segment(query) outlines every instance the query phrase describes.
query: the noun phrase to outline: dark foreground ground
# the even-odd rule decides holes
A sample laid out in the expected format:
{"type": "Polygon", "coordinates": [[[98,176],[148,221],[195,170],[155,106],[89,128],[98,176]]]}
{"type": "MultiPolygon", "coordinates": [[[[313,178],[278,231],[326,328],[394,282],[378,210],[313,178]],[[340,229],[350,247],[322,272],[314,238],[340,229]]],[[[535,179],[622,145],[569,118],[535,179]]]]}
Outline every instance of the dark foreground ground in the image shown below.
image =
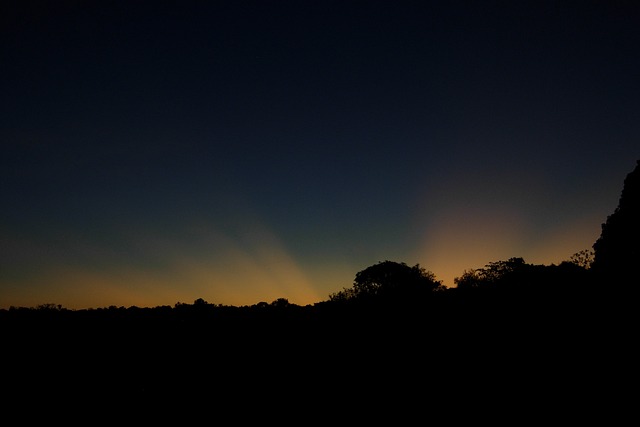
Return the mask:
{"type": "Polygon", "coordinates": [[[402,423],[417,419],[452,422],[487,421],[520,424],[524,422],[577,422],[585,419],[612,424],[636,405],[634,388],[637,377],[637,337],[633,312],[583,305],[570,308],[566,306],[510,307],[485,305],[414,309],[320,311],[308,308],[259,314],[224,316],[207,313],[182,317],[149,315],[124,316],[69,313],[45,313],[3,317],[3,400],[6,413],[13,412],[24,420],[42,418],[121,420],[123,416],[149,420],[158,418],[186,420],[196,414],[212,420],[232,419],[239,423],[254,420],[313,421],[391,421],[402,423]]]}

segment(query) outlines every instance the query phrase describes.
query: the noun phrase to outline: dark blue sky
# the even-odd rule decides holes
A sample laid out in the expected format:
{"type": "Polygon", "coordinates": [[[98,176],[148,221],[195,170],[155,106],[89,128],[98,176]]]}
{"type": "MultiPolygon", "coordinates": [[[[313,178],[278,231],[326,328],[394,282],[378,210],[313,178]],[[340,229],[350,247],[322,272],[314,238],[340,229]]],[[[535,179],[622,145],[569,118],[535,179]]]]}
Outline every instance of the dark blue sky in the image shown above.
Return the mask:
{"type": "Polygon", "coordinates": [[[640,8],[632,2],[296,1],[175,1],[56,2],[4,1],[0,10],[1,141],[0,300],[1,307],[56,303],[71,308],[124,305],[152,306],[203,299],[215,303],[239,305],[284,298],[301,305],[328,299],[328,295],[351,285],[356,272],[385,259],[421,265],[449,285],[465,270],[517,255],[532,263],[558,263],[593,244],[606,217],[615,209],[624,178],[640,156],[640,8]]]}

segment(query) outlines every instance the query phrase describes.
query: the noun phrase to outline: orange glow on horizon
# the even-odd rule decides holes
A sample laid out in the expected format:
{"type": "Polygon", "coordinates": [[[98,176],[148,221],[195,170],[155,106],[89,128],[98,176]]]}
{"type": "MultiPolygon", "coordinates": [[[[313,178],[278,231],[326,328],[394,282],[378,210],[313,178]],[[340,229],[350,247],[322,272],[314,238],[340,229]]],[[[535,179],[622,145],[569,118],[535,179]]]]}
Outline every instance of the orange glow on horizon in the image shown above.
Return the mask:
{"type": "Polygon", "coordinates": [[[508,259],[512,257],[521,257],[529,264],[558,264],[569,259],[575,253],[584,249],[589,249],[599,236],[601,219],[594,216],[585,217],[571,224],[560,224],[544,233],[535,232],[523,216],[485,210],[484,212],[457,211],[442,215],[431,224],[425,235],[423,244],[417,252],[416,258],[423,260],[420,265],[433,272],[447,287],[455,287],[454,279],[461,276],[465,270],[482,268],[492,262],[508,259]]]}

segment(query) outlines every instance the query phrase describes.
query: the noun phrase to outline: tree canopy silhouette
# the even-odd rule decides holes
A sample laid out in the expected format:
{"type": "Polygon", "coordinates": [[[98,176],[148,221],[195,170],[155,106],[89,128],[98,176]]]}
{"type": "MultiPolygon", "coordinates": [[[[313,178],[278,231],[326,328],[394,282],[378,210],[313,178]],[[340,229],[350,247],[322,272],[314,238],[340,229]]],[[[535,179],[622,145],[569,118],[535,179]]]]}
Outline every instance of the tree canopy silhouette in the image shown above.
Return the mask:
{"type": "Polygon", "coordinates": [[[454,283],[458,289],[462,290],[481,289],[485,289],[494,288],[504,281],[512,279],[512,276],[521,273],[527,266],[523,258],[517,257],[513,257],[505,261],[498,261],[487,264],[484,268],[465,270],[462,276],[454,278],[454,283]]]}
{"type": "Polygon", "coordinates": [[[446,289],[433,273],[421,267],[418,263],[412,267],[403,262],[397,262],[385,260],[364,269],[356,274],[352,288],[346,288],[330,295],[330,301],[363,300],[396,300],[400,299],[409,300],[415,298],[427,297],[435,292],[446,289]]]}

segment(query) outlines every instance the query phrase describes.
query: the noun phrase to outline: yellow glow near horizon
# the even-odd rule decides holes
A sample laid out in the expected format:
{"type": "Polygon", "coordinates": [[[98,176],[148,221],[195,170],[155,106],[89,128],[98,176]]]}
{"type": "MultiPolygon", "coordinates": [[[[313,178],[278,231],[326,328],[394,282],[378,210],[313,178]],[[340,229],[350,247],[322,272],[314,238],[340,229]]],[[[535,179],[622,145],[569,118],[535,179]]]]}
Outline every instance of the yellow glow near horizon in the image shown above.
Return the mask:
{"type": "Polygon", "coordinates": [[[273,301],[279,298],[286,298],[290,303],[302,305],[311,304],[327,299],[327,295],[320,294],[302,269],[275,235],[264,226],[254,221],[245,226],[242,236],[234,238],[210,227],[198,229],[197,250],[188,247],[189,243],[147,235],[130,236],[129,242],[155,261],[156,267],[132,264],[97,267],[75,265],[71,262],[50,266],[29,278],[29,286],[20,286],[20,282],[11,286],[12,292],[6,296],[4,309],[13,306],[31,307],[52,303],[70,309],[78,309],[117,306],[153,307],[178,303],[191,303],[200,297],[210,303],[240,306],[273,301]]]}
{"type": "Polygon", "coordinates": [[[592,213],[539,230],[534,229],[533,213],[497,206],[463,206],[463,199],[422,217],[430,220],[422,226],[422,243],[415,248],[387,254],[381,249],[382,257],[361,264],[357,258],[339,257],[302,262],[289,251],[277,235],[260,221],[247,215],[238,217],[235,227],[223,230],[206,223],[193,223],[166,235],[155,230],[125,229],[114,240],[125,244],[134,255],[130,262],[120,251],[123,247],[107,247],[78,235],[66,235],[57,240],[58,247],[40,245],[14,238],[17,247],[24,253],[35,252],[44,258],[51,257],[50,262],[22,279],[4,280],[2,308],[13,306],[32,307],[42,304],[58,304],[70,309],[131,306],[147,307],[191,303],[200,297],[210,303],[239,306],[285,298],[292,304],[305,305],[328,300],[330,294],[351,286],[357,272],[377,262],[387,259],[420,265],[430,271],[449,288],[454,286],[454,278],[460,276],[468,269],[482,268],[489,263],[517,256],[532,264],[560,263],[578,251],[591,248],[599,235],[605,215],[592,213]],[[90,263],[82,264],[81,259],[88,259],[90,263]]]}

